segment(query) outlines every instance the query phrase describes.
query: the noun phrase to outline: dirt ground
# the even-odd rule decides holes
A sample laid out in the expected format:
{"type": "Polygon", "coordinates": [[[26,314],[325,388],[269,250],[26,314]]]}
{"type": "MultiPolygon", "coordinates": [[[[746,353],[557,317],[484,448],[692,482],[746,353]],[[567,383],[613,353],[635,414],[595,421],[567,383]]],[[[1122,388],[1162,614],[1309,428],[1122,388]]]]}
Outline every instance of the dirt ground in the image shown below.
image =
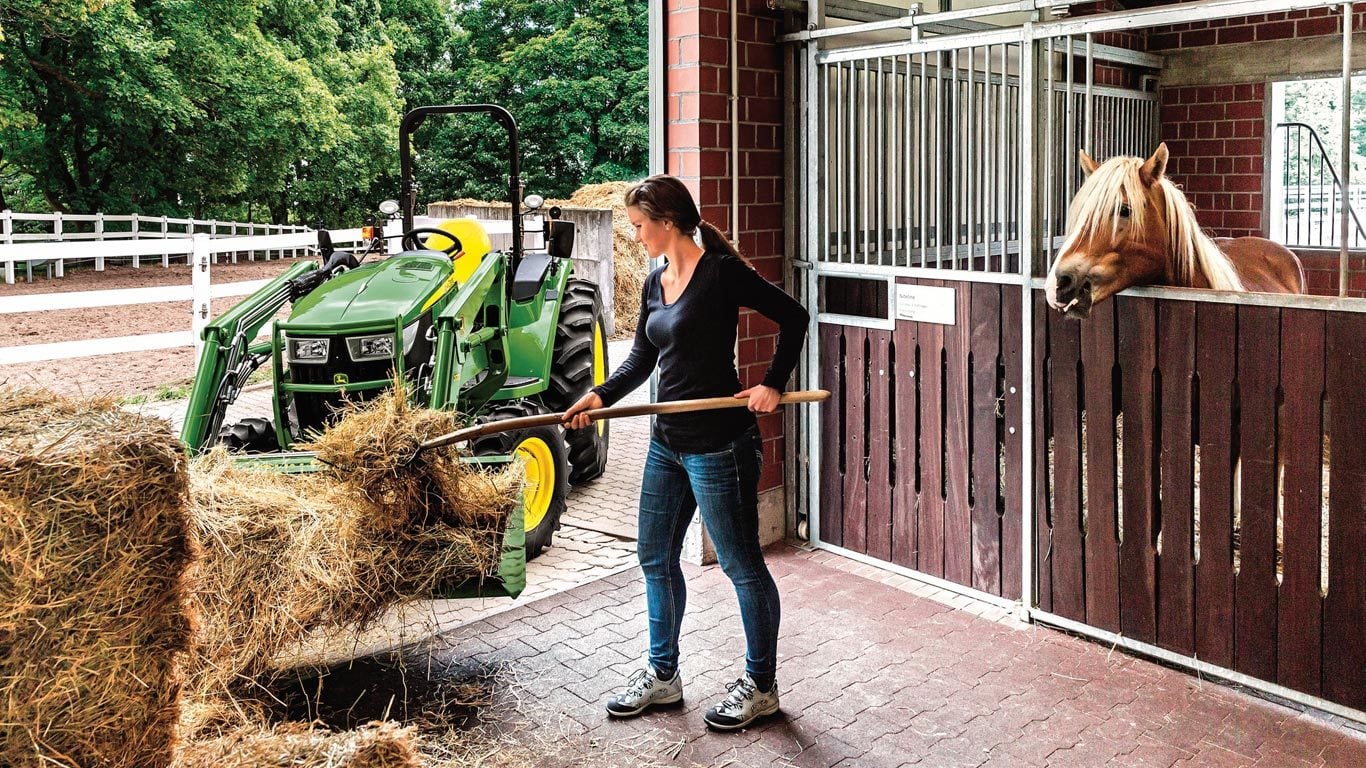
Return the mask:
{"type": "MultiPolygon", "coordinates": [[[[129,396],[157,394],[188,384],[194,373],[194,349],[185,348],[121,354],[103,355],[39,363],[0,365],[0,387],[37,386],[68,394],[129,396]]],[[[190,328],[190,308],[186,302],[164,303],[0,315],[0,347],[166,332],[190,328]]],[[[13,285],[0,283],[0,301],[7,297],[74,291],[189,285],[191,278],[190,267],[182,263],[165,267],[155,264],[135,269],[127,265],[111,265],[102,273],[87,265],[67,266],[65,278],[51,278],[35,273],[33,283],[20,282],[13,285]]],[[[289,268],[293,259],[216,264],[211,270],[214,284],[267,279],[289,268]]],[[[222,313],[241,297],[214,300],[213,314],[222,313]]]]}

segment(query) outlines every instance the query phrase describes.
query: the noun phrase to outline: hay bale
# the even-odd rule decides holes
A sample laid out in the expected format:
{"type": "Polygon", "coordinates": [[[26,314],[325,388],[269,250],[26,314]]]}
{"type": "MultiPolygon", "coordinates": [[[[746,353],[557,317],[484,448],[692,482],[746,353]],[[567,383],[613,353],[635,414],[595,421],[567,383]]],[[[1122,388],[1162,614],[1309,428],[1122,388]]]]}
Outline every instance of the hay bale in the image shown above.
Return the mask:
{"type": "Polygon", "coordinates": [[[204,551],[193,572],[193,594],[200,621],[187,689],[196,706],[186,709],[184,725],[187,736],[215,735],[254,717],[247,701],[259,693],[258,684],[272,673],[273,661],[321,627],[364,626],[396,602],[430,596],[442,584],[492,573],[499,562],[507,516],[517,505],[522,481],[518,468],[486,473],[460,463],[451,448],[424,452],[411,461],[417,443],[452,427],[455,416],[408,408],[401,392],[390,392],[351,412],[310,446],[331,467],[325,472],[295,476],[236,463],[222,451],[195,458],[190,471],[191,520],[204,551]]]}
{"type": "Polygon", "coordinates": [[[0,766],[162,766],[171,760],[181,688],[180,657],[192,636],[183,576],[195,552],[184,501],[186,471],[182,447],[164,422],[123,413],[109,400],[76,400],[36,391],[0,391],[0,724],[0,766]]]}
{"type": "Polygon", "coordinates": [[[648,257],[643,246],[635,241],[634,231],[627,214],[624,199],[625,191],[633,182],[618,181],[587,185],[580,188],[567,200],[555,203],[564,206],[611,209],[613,225],[614,308],[616,322],[616,337],[623,337],[633,335],[639,315],[641,293],[644,280],[648,273],[648,257]]]}
{"type": "Polygon", "coordinates": [[[401,727],[391,722],[384,722],[349,731],[330,732],[299,724],[287,724],[273,727],[247,726],[220,737],[189,744],[177,754],[173,768],[420,768],[422,764],[415,746],[413,729],[401,727]]]}

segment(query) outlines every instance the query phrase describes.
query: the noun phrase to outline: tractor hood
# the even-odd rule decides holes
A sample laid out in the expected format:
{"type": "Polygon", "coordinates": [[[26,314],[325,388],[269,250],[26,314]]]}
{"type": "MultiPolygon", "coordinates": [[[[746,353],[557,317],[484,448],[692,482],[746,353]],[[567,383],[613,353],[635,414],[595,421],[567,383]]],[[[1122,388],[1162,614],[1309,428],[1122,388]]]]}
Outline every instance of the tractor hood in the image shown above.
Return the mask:
{"type": "Polygon", "coordinates": [[[422,312],[455,287],[451,260],[443,255],[431,253],[415,253],[398,255],[351,270],[328,280],[295,303],[289,324],[332,325],[365,323],[392,324],[396,316],[401,315],[405,325],[411,322],[422,312]]]}

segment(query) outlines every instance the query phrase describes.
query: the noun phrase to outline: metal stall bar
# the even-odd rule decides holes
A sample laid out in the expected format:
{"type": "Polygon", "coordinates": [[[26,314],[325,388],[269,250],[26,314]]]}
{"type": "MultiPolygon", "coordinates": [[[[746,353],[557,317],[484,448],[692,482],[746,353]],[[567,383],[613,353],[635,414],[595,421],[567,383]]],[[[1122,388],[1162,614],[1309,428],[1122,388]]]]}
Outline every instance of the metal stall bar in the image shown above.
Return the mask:
{"type": "Polygon", "coordinates": [[[1034,361],[1033,336],[1033,289],[1030,284],[1035,272],[1035,254],[1039,246],[1036,230],[1037,208],[1035,170],[1038,157],[1035,134],[1038,95],[1036,86],[1038,49],[1034,42],[1034,24],[1027,21],[1020,30],[1019,85],[1019,190],[1020,276],[1024,278],[1021,290],[1021,377],[1020,381],[1021,443],[1020,489],[1021,501],[1021,598],[1018,617],[1027,621],[1037,604],[1038,596],[1033,561],[1036,548],[1034,543],[1033,484],[1034,407],[1033,374],[1034,361]]]}

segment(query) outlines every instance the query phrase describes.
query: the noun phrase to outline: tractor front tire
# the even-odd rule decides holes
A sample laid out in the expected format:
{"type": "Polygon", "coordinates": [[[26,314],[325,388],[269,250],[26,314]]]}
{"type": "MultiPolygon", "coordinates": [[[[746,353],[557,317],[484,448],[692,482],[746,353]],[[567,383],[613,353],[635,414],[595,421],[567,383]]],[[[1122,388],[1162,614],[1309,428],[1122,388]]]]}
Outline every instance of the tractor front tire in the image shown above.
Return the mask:
{"type": "Polygon", "coordinates": [[[252,417],[222,428],[219,433],[218,442],[230,451],[240,453],[267,453],[279,450],[279,445],[274,427],[269,419],[252,417]]]}
{"type": "MultiPolygon", "coordinates": [[[[594,283],[579,279],[570,279],[566,286],[556,330],[550,385],[544,396],[547,404],[554,411],[565,411],[593,387],[606,380],[608,363],[603,309],[597,287],[594,283]]],[[[609,443],[609,422],[602,421],[581,430],[569,430],[564,433],[570,467],[569,482],[577,486],[600,477],[606,469],[609,443]]]]}
{"type": "MultiPolygon", "coordinates": [[[[524,463],[526,474],[523,515],[525,534],[526,557],[529,561],[550,546],[567,504],[569,468],[562,429],[554,426],[546,426],[489,435],[474,441],[473,450],[476,455],[510,455],[524,463]]],[[[532,401],[520,400],[498,405],[479,419],[480,423],[541,414],[549,412],[532,401]]]]}

